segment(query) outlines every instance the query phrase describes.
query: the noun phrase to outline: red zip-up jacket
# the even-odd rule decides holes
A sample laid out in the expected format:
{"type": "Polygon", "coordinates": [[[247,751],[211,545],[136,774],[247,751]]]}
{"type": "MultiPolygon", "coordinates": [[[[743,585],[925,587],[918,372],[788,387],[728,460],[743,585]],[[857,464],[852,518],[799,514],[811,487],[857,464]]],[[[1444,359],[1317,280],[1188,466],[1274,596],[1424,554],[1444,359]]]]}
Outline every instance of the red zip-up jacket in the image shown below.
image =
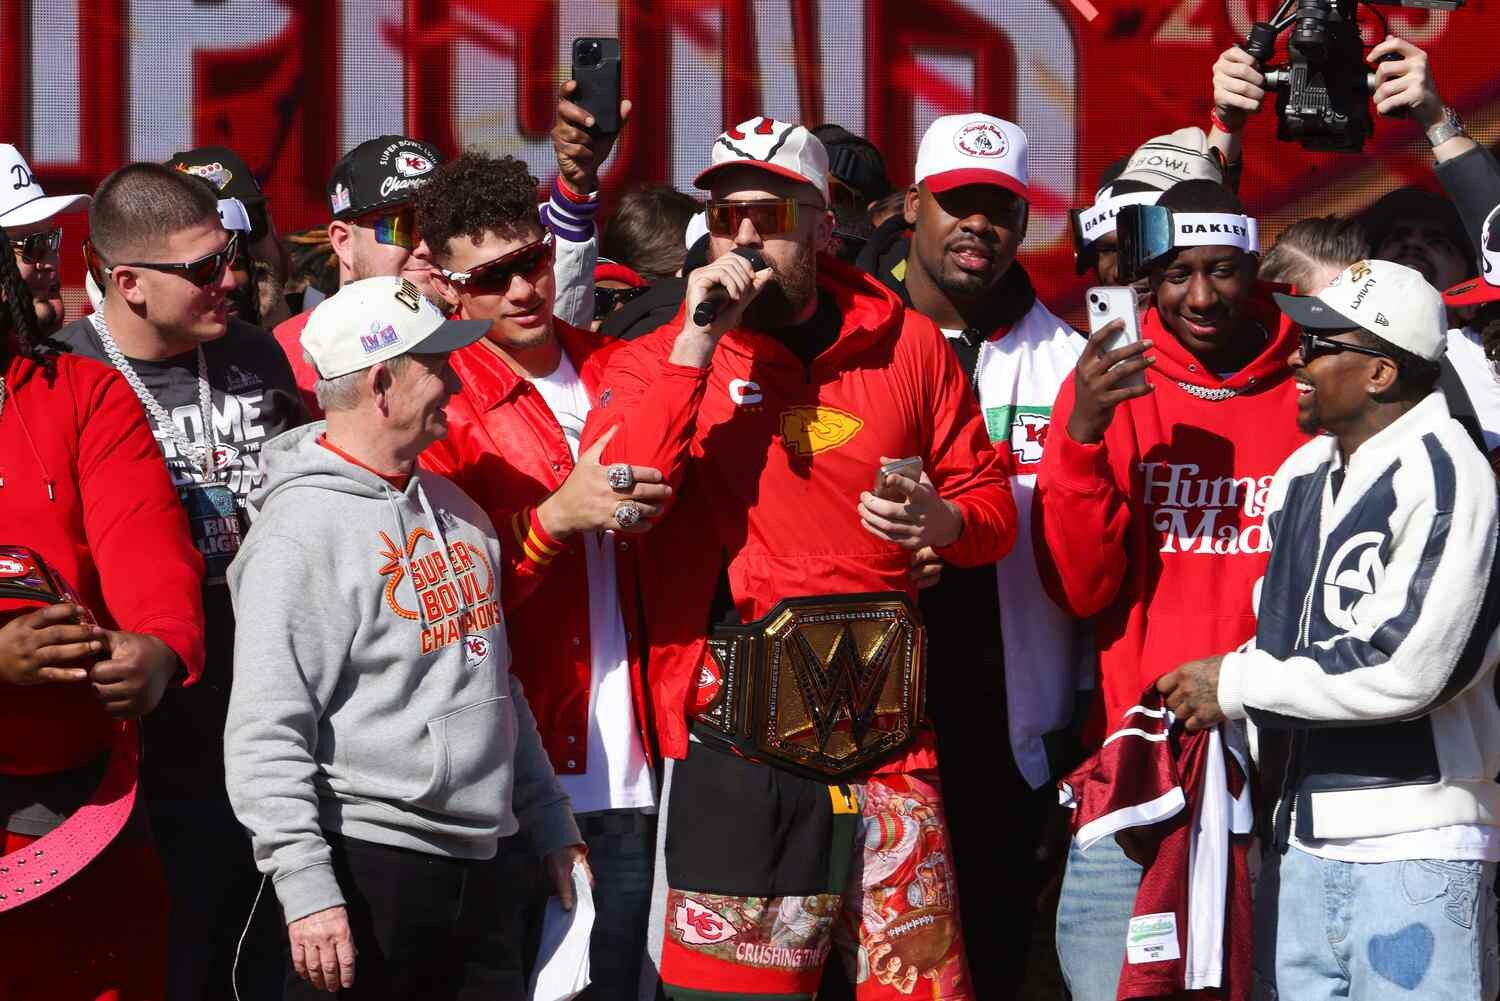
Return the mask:
{"type": "MultiPolygon", "coordinates": [[[[782,598],[894,591],[914,596],[907,551],[867,533],[857,517],[858,494],[871,489],[882,457],[920,456],[939,494],[964,511],[964,533],[940,555],[958,566],[995,562],[1011,549],[1016,531],[1016,507],[965,377],[938,328],[869,276],[822,255],[817,286],[836,302],[843,319],[837,341],[807,365],[772,337],[740,330],[725,333],[708,368],[677,366],[668,360],[685,315],[611,353],[585,435],[585,448],[611,427],[619,429],[601,459],[661,468],[675,489],[670,512],[641,540],[640,587],[648,634],[652,720],[662,754],[682,758],[687,750],[687,704],[703,658],[713,598],[726,561],[733,600],[743,622],[761,618],[782,598]]],[[[912,769],[936,764],[929,733],[888,768],[912,769]]],[[[964,664],[934,664],[932,670],[964,670],[964,664]]]]}
{"type": "MultiPolygon", "coordinates": [[[[585,551],[576,540],[560,542],[546,533],[536,515],[536,506],[559,487],[573,469],[573,457],[562,430],[540,392],[481,342],[455,352],[450,360],[464,387],[448,404],[448,436],[423,452],[420,464],[453,480],[487,512],[496,527],[502,554],[502,598],[512,652],[512,671],[521,681],[555,772],[582,775],[587,769],[588,705],[592,674],[588,577],[585,551]]],[[[639,654],[633,537],[621,534],[616,538],[616,568],[636,707],[645,705],[639,654]]],[[[598,360],[617,341],[578,329],[554,318],[554,332],[592,397],[598,386],[598,360]]],[[[643,725],[643,747],[651,754],[652,743],[643,725]]]]}
{"type": "Polygon", "coordinates": [[[1271,334],[1264,350],[1247,366],[1223,380],[1205,368],[1164,326],[1154,305],[1145,316],[1141,337],[1154,341],[1155,366],[1145,372],[1154,392],[1119,405],[1101,443],[1080,445],[1066,433],[1075,398],[1075,376],[1068,376],[1059,393],[1033,499],[1033,538],[1044,585],[1061,607],[1080,618],[1094,617],[1102,706],[1096,705],[1085,739],[1096,746],[1154,681],[1185,662],[1234,649],[1255,633],[1251,592],[1266,563],[1270,544],[1262,523],[1266,493],[1275,470],[1308,437],[1295,427],[1296,393],[1287,360],[1295,348],[1299,330],[1277,310],[1266,286],[1255,288],[1250,314],[1271,334]],[[1237,394],[1222,400],[1205,399],[1183,388],[1182,382],[1206,391],[1233,390],[1237,394]]]}
{"type": "MultiPolygon", "coordinates": [[[[61,353],[56,359],[56,377],[49,380],[38,365],[13,353],[5,373],[6,398],[0,413],[0,543],[26,546],[38,552],[75,590],[105,628],[152,635],[166,643],[181,658],[190,682],[201,674],[203,658],[202,558],[192,544],[186,519],[139,401],[117,371],[96,361],[61,353]]],[[[0,686],[0,774],[36,775],[82,767],[109,750],[113,736],[112,722],[88,683],[0,686]]]]}
{"type": "Polygon", "coordinates": [[[317,403],[314,388],[317,378],[317,372],[306,360],[300,342],[301,335],[313,312],[309,310],[291,317],[276,326],[272,334],[285,354],[293,372],[298,389],[311,419],[322,419],[323,413],[317,403]]]}

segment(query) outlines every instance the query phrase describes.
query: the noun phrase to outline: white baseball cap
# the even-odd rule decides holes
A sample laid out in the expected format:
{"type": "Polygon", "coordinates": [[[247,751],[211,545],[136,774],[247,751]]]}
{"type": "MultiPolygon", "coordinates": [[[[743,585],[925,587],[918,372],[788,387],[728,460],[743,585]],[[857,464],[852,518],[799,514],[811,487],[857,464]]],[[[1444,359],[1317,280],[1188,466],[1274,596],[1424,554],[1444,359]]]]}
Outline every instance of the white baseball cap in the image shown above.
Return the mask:
{"type": "Polygon", "coordinates": [[[713,145],[711,165],[697,176],[694,183],[698,189],[711,189],[713,176],[729,167],[740,166],[758,168],[789,179],[810,184],[822,195],[825,205],[829,204],[828,155],[823,143],[803,126],[783,122],[767,117],[758,117],[741,123],[721,134],[713,145]]]}
{"type": "Polygon", "coordinates": [[[299,341],[323,379],[334,379],[404,354],[445,354],[477,342],[492,325],[489,320],[449,320],[408,280],[390,275],[359,280],[346,285],[313,309],[299,341]]]}
{"type": "Polygon", "coordinates": [[[1186,180],[1208,180],[1222,184],[1225,177],[1216,151],[1211,147],[1207,134],[1199,127],[1185,127],[1168,134],[1154,137],[1137,148],[1130,156],[1123,170],[1111,183],[1137,182],[1164,191],[1186,180]]]}
{"type": "Polygon", "coordinates": [[[985,184],[999,186],[1030,200],[1026,136],[1020,127],[1008,121],[985,114],[972,113],[940,117],[929,126],[920,143],[915,170],[915,182],[925,183],[929,191],[942,192],[968,184],[985,184]]]}
{"type": "Polygon", "coordinates": [[[43,221],[61,213],[89,208],[92,198],[88,195],[46,196],[27,163],[15,146],[0,143],[0,227],[24,226],[43,221]]]}
{"type": "Polygon", "coordinates": [[[1482,305],[1500,299],[1500,205],[1496,205],[1486,218],[1482,226],[1478,260],[1480,271],[1479,276],[1451,287],[1443,293],[1446,304],[1451,307],[1482,305]]]}
{"type": "Polygon", "coordinates": [[[1278,293],[1274,296],[1283,313],[1306,330],[1346,330],[1358,327],[1424,359],[1436,361],[1445,353],[1447,325],[1443,297],[1417,270],[1392,262],[1372,259],[1357,262],[1336,275],[1325,288],[1312,296],[1295,296],[1278,293]]]}

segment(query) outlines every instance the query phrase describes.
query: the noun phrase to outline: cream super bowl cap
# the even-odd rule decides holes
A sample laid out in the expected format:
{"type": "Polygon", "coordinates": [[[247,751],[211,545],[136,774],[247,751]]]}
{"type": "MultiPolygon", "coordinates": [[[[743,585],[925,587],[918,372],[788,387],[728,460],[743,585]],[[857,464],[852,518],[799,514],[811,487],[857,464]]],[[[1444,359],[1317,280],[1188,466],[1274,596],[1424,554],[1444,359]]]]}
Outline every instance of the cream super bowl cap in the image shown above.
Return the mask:
{"type": "Polygon", "coordinates": [[[1008,121],[985,114],[972,113],[940,117],[929,126],[920,143],[915,170],[915,182],[926,184],[929,191],[939,193],[968,184],[986,184],[999,186],[1030,200],[1026,136],[1020,127],[1008,121]]]}
{"type": "Polygon", "coordinates": [[[384,275],[350,283],[314,308],[299,341],[323,379],[334,379],[404,354],[446,354],[480,340],[492,324],[487,320],[449,320],[408,280],[384,275]]]}
{"type": "Polygon", "coordinates": [[[1308,331],[1361,328],[1392,344],[1433,362],[1445,353],[1447,325],[1443,297],[1417,270],[1391,262],[1371,259],[1357,262],[1336,275],[1324,289],[1312,296],[1274,295],[1279,306],[1288,317],[1308,331]]]}
{"type": "Polygon", "coordinates": [[[825,146],[805,127],[762,116],[741,123],[725,131],[714,141],[711,165],[695,178],[694,185],[703,190],[711,189],[713,177],[727,168],[736,166],[756,168],[793,180],[811,184],[823,197],[825,206],[829,204],[828,157],[825,146]]]}
{"type": "Polygon", "coordinates": [[[24,226],[43,221],[61,213],[87,209],[92,201],[89,195],[46,196],[27,163],[15,146],[0,143],[0,227],[24,226]]]}

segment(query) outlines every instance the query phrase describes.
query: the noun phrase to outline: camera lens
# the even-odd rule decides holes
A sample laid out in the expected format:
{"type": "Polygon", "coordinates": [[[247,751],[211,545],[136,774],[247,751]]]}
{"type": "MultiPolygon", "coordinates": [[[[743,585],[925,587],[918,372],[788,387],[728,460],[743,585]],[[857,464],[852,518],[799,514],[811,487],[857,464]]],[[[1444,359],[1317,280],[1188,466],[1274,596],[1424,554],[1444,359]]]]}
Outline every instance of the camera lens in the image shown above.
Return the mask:
{"type": "Polygon", "coordinates": [[[590,40],[579,44],[577,50],[577,61],[580,66],[590,67],[599,65],[602,60],[602,53],[600,43],[590,40]]]}

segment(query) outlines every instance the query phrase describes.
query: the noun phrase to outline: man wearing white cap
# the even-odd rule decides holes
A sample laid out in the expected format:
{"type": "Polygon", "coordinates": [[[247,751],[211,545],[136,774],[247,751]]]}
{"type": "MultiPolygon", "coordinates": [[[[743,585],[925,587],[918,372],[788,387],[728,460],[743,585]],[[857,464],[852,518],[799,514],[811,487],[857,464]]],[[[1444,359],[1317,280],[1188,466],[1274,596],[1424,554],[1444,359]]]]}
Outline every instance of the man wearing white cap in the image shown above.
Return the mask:
{"type": "MultiPolygon", "coordinates": [[[[971,971],[979,995],[1002,991],[1021,977],[1031,944],[1026,929],[1031,913],[996,912],[991,900],[998,891],[1029,900],[1041,885],[1038,866],[1015,866],[1015,858],[1031,856],[1056,797],[1049,782],[1072,764],[1055,758],[1063,731],[1072,720],[1081,654],[1078,626],[1043,592],[1030,545],[1019,545],[997,565],[946,567],[929,550],[917,554],[915,565],[924,587],[920,600],[934,663],[967,661],[964,674],[938,673],[929,678],[928,708],[939,736],[946,803],[952,827],[966,936],[970,944],[971,971]],[[998,831],[985,821],[1002,802],[1011,820],[998,831]],[[1010,754],[994,752],[996,729],[1006,733],[1010,754]]],[[[886,286],[942,330],[985,414],[989,436],[1016,495],[1022,539],[1028,536],[1030,497],[1048,435],[1052,403],[1083,348],[1084,339],[1044,306],[1016,256],[1028,229],[1030,198],[1027,137],[1016,124],[984,113],[938,117],[919,144],[914,183],[907,191],[903,216],[911,237],[881,230],[888,243],[861,259],[886,286]]]]}
{"type": "Polygon", "coordinates": [[[1279,770],[1270,844],[1256,899],[1255,979],[1281,998],[1493,998],[1497,981],[1496,912],[1489,893],[1500,851],[1500,717],[1493,686],[1500,626],[1500,558],[1493,473],[1435,387],[1446,340],[1443,300],[1417,270],[1371,259],[1353,264],[1313,297],[1276,297],[1303,331],[1293,367],[1300,393],[1296,420],[1304,431],[1322,433],[1292,455],[1273,478],[1268,501],[1272,551],[1258,594],[1256,639],[1236,652],[1186,663],[1157,686],[1190,730],[1248,717],[1262,760],[1270,738],[1290,743],[1279,770]]]}
{"type": "MultiPolygon", "coordinates": [[[[658,750],[670,761],[661,810],[665,860],[653,919],[668,996],[812,996],[831,952],[837,949],[860,998],[975,997],[967,971],[933,733],[923,714],[924,642],[910,555],[927,547],[956,565],[994,564],[1014,544],[1015,505],[958,362],[935,327],[873,279],[821,253],[831,236],[826,151],[804,127],[757,117],[722,133],[697,186],[708,189],[709,264],[691,273],[683,312],[665,326],[610,355],[585,432],[584,448],[611,432],[601,460],[662,469],[674,490],[660,524],[641,539],[640,591],[649,648],[650,721],[658,750]]],[[[616,518],[626,526],[643,515],[623,499],[616,518]]],[[[932,670],[967,671],[966,663],[942,663],[932,670]]]]}
{"type": "Polygon", "coordinates": [[[314,310],[301,336],[327,419],[280,436],[267,446],[267,481],[251,500],[258,516],[229,577],[241,623],[225,742],[226,783],[236,814],[250,833],[258,867],[270,878],[288,928],[291,964],[285,998],[309,998],[324,990],[353,999],[499,997],[475,965],[499,894],[490,865],[499,838],[524,829],[569,904],[581,839],[539,739],[525,696],[509,670],[510,654],[500,602],[500,550],[490,518],[449,480],[415,465],[420,452],[447,433],[446,402],[460,388],[447,356],[485,336],[489,321],[449,320],[407,279],[380,276],[351,283],[314,310]]]}
{"type": "Polygon", "coordinates": [[[63,229],[54,221],[58,215],[87,209],[91,200],[88,195],[47,196],[19,151],[12,145],[0,143],[0,225],[9,240],[22,276],[31,291],[40,332],[45,337],[61,328],[66,313],[62,298],[59,254],[63,229]]]}

